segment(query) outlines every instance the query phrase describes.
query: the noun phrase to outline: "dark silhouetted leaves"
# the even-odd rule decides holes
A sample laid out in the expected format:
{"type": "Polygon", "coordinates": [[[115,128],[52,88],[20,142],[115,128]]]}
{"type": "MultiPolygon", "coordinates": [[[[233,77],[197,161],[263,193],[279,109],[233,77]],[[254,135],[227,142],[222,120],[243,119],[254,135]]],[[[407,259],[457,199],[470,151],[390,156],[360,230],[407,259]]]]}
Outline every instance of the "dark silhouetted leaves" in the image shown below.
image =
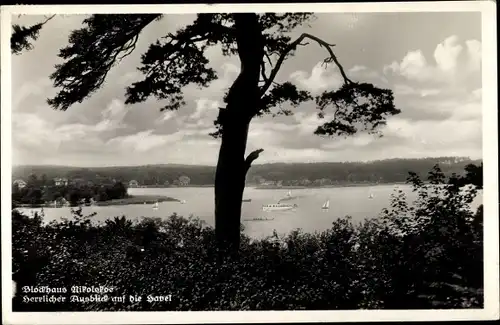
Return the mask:
{"type": "Polygon", "coordinates": [[[35,41],[38,37],[39,32],[42,27],[41,23],[28,27],[24,27],[17,25],[13,25],[13,34],[11,37],[11,49],[13,54],[20,54],[24,50],[28,50],[26,51],[32,50],[33,46],[30,41],[30,38],[35,41]]]}
{"type": "Polygon", "coordinates": [[[69,37],[69,45],[60,50],[59,57],[65,59],[64,63],[56,65],[56,70],[50,77],[53,81],[55,87],[62,88],[54,98],[48,100],[49,105],[57,109],[65,110],[75,103],[80,103],[98,89],[103,84],[108,73],[115,64],[134,50],[139,34],[143,28],[153,21],[161,17],[161,15],[153,14],[134,15],[112,14],[99,14],[83,20],[84,27],[72,32],[69,37]]]}
{"type": "Polygon", "coordinates": [[[217,78],[215,71],[208,67],[209,60],[203,55],[207,42],[215,40],[209,27],[203,28],[204,24],[205,15],[200,15],[195,23],[184,29],[179,30],[176,35],[170,35],[150,46],[148,50],[142,57],[142,66],[138,69],[146,76],[143,81],[137,82],[127,89],[127,98],[126,103],[135,103],[145,101],[150,95],[162,100],[167,100],[168,104],[163,109],[175,110],[184,104],[182,93],[182,88],[191,83],[204,87],[217,78]]]}
{"type": "Polygon", "coordinates": [[[13,31],[11,38],[11,53],[18,55],[25,51],[29,51],[33,49],[33,46],[31,42],[37,40],[41,28],[56,15],[52,15],[44,20],[44,21],[34,25],[27,27],[22,26],[18,25],[12,25],[13,31]]]}
{"type": "Polygon", "coordinates": [[[291,115],[294,113],[289,109],[283,107],[283,104],[288,103],[293,107],[296,108],[301,104],[306,101],[313,99],[309,92],[297,89],[295,85],[289,82],[284,82],[286,83],[279,84],[270,89],[261,99],[262,107],[256,115],[261,115],[265,113],[271,113],[272,108],[278,107],[279,109],[277,113],[273,113],[273,115],[291,115]]]}
{"type": "Polygon", "coordinates": [[[346,136],[353,135],[359,131],[367,131],[372,134],[378,133],[378,128],[386,124],[386,118],[400,113],[400,110],[395,107],[393,94],[391,90],[378,88],[371,84],[365,83],[345,83],[341,88],[335,91],[326,91],[315,99],[320,111],[320,118],[329,109],[333,109],[333,119],[318,127],[314,134],[321,135],[330,135],[346,136]]]}
{"type": "MultiPolygon", "coordinates": [[[[267,13],[263,14],[260,14],[259,21],[262,27],[263,33],[265,40],[265,50],[266,54],[270,59],[272,58],[277,59],[288,45],[291,40],[290,36],[285,34],[292,31],[296,28],[305,24],[314,18],[313,13],[267,13]]],[[[287,58],[293,56],[293,51],[287,55],[287,58]]]]}

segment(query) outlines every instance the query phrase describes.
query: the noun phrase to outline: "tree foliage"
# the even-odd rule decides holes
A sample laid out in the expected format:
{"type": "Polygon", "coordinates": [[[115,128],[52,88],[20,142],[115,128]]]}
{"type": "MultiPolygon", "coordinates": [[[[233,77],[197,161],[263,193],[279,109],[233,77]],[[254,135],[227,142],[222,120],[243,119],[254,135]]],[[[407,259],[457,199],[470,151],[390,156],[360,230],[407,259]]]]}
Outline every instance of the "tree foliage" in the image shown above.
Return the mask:
{"type": "MultiPolygon", "coordinates": [[[[259,80],[260,98],[258,106],[250,113],[250,117],[266,114],[279,115],[292,115],[291,107],[296,107],[307,101],[315,100],[320,111],[318,116],[323,119],[328,108],[334,107],[334,119],[319,127],[315,133],[322,135],[351,135],[360,130],[373,131],[385,123],[386,117],[400,113],[393,105],[392,90],[378,88],[370,84],[353,82],[347,76],[332,50],[334,46],[310,34],[303,34],[293,41],[288,33],[315,18],[311,13],[258,13],[258,21],[262,30],[264,49],[259,80]],[[292,56],[299,47],[308,45],[307,40],[314,42],[326,50],[328,56],[324,61],[325,65],[333,63],[338,67],[344,79],[344,85],[338,90],[330,90],[314,98],[310,92],[300,89],[289,81],[278,83],[276,77],[283,63],[292,56]]],[[[185,104],[182,89],[190,83],[204,88],[217,78],[216,72],[211,68],[205,54],[206,49],[216,45],[220,47],[224,56],[238,55],[234,14],[223,13],[197,14],[193,23],[172,33],[168,33],[149,47],[141,58],[141,65],[138,69],[144,76],[143,80],[134,83],[126,89],[126,103],[133,104],[153,97],[163,102],[161,110],[176,110],[185,104]]],[[[51,76],[55,86],[60,88],[59,94],[47,101],[55,108],[65,110],[75,103],[81,102],[102,86],[109,70],[124,57],[134,50],[140,33],[151,22],[160,19],[163,15],[146,14],[142,15],[94,15],[84,20],[83,27],[71,33],[68,46],[60,51],[59,55],[64,61],[51,76]]],[[[224,123],[220,116],[214,123],[217,129],[212,135],[219,138],[224,123]]],[[[227,93],[224,99],[227,104],[227,93]]]]}
{"type": "Polygon", "coordinates": [[[54,98],[48,100],[49,104],[57,109],[65,110],[73,104],[81,102],[101,87],[111,67],[132,52],[134,48],[141,30],[154,20],[158,19],[161,15],[94,15],[82,21],[86,28],[75,30],[69,35],[69,45],[61,50],[58,56],[66,61],[62,64],[56,65],[56,71],[50,77],[54,82],[54,86],[62,88],[54,98]]]}
{"type": "MultiPolygon", "coordinates": [[[[253,117],[265,114],[292,114],[284,105],[296,107],[305,102],[315,99],[319,109],[318,118],[325,118],[326,108],[334,108],[333,119],[317,129],[315,133],[322,135],[353,135],[362,129],[375,134],[379,126],[384,124],[387,117],[401,112],[394,107],[392,90],[381,89],[369,84],[354,82],[348,77],[333,50],[334,45],[308,33],[303,33],[293,41],[288,34],[315,17],[310,13],[202,13],[193,22],[173,33],[169,32],[149,47],[142,56],[139,70],[143,75],[143,80],[134,83],[126,88],[126,104],[134,104],[153,98],[163,102],[162,110],[176,110],[185,104],[183,89],[189,84],[206,87],[217,78],[216,71],[210,67],[206,52],[209,47],[219,46],[224,56],[238,55],[240,62],[240,73],[223,98],[227,107],[220,107],[218,116],[214,123],[216,130],[210,135],[222,138],[215,175],[215,209],[217,240],[221,247],[228,245],[237,249],[240,240],[238,233],[241,215],[241,205],[245,184],[246,174],[263,149],[254,150],[245,159],[249,125],[253,117]],[[315,98],[308,92],[287,81],[280,82],[277,76],[286,60],[293,56],[298,47],[309,45],[308,41],[315,43],[327,52],[323,65],[336,64],[345,84],[338,90],[331,90],[315,98]]],[[[59,90],[55,97],[48,99],[48,104],[56,109],[66,110],[72,105],[83,101],[102,86],[111,68],[134,50],[141,31],[152,22],[161,18],[159,14],[112,15],[94,15],[83,20],[83,27],[70,33],[68,46],[60,50],[59,57],[65,61],[56,66],[56,70],[50,77],[59,90]]]]}
{"type": "MultiPolygon", "coordinates": [[[[445,177],[439,165],[435,165],[428,174],[426,183],[414,172],[409,173],[408,182],[417,194],[417,200],[409,204],[404,193],[400,191],[392,197],[391,209],[384,209],[382,216],[384,225],[391,230],[396,230],[401,243],[398,254],[407,260],[417,260],[421,263],[409,263],[392,275],[401,279],[397,289],[402,295],[412,294],[416,301],[429,301],[432,308],[458,308],[468,305],[482,304],[483,296],[483,210],[481,204],[476,212],[471,209],[471,204],[477,198],[478,189],[482,188],[483,181],[478,179],[471,180],[470,175],[445,177]],[[411,280],[405,278],[421,277],[421,282],[418,286],[411,280]]],[[[466,167],[467,170],[478,169],[483,167],[471,164],[466,167]]]]}
{"type": "Polygon", "coordinates": [[[121,199],[127,197],[127,188],[122,182],[117,182],[113,184],[101,185],[88,185],[86,184],[62,186],[29,184],[25,188],[20,188],[14,184],[12,188],[12,201],[14,205],[19,204],[24,204],[35,205],[51,203],[62,198],[66,199],[72,206],[76,206],[84,199],[88,204],[92,198],[96,201],[104,201],[116,199],[121,199]]]}
{"type": "Polygon", "coordinates": [[[37,40],[40,31],[45,24],[56,15],[52,15],[44,21],[34,25],[27,27],[21,26],[16,24],[12,26],[13,30],[11,37],[11,53],[18,55],[25,51],[32,50],[33,46],[32,42],[37,40]]]}

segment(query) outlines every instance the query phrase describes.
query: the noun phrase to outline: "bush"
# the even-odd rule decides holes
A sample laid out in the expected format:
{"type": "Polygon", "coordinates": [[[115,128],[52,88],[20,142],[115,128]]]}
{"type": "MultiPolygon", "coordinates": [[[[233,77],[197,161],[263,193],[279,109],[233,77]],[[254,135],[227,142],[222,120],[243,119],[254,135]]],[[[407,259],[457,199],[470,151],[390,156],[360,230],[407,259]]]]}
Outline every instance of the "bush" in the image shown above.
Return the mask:
{"type": "Polygon", "coordinates": [[[13,210],[13,276],[20,292],[23,286],[71,287],[77,285],[116,287],[115,291],[107,296],[145,296],[141,302],[121,302],[111,301],[95,303],[22,303],[23,292],[13,300],[13,310],[58,310],[62,311],[97,310],[278,310],[305,309],[309,310],[346,309],[479,308],[483,305],[482,207],[475,213],[468,208],[476,189],[461,189],[444,182],[437,167],[429,176],[430,184],[425,185],[413,174],[409,180],[419,194],[416,202],[408,204],[402,192],[393,194],[391,208],[383,211],[380,217],[356,224],[348,217],[335,220],[328,231],[311,234],[297,230],[282,239],[276,233],[263,240],[252,240],[242,233],[241,248],[237,256],[216,251],[214,230],[195,218],[184,218],[174,215],[166,219],[145,219],[133,222],[124,217],[111,219],[103,223],[93,223],[90,216],[83,216],[80,210],[75,210],[72,219],[43,224],[40,216],[29,218],[13,210]],[[147,295],[163,296],[172,294],[170,302],[147,302],[147,295]]]}

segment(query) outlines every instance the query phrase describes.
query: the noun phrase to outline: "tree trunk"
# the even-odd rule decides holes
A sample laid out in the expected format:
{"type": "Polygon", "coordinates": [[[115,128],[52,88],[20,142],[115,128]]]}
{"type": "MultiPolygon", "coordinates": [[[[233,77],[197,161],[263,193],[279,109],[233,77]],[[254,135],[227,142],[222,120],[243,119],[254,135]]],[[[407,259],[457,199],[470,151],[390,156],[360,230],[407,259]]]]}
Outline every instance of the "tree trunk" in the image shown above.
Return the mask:
{"type": "Polygon", "coordinates": [[[245,154],[250,121],[254,114],[259,101],[259,89],[258,85],[260,72],[260,66],[264,53],[264,46],[261,28],[256,14],[252,13],[234,14],[235,21],[236,37],[241,66],[241,70],[239,75],[228,92],[226,99],[227,105],[226,109],[221,109],[219,118],[222,128],[222,138],[215,178],[215,223],[217,240],[220,248],[231,248],[235,249],[239,248],[240,232],[241,208],[246,175],[249,165],[245,158],[245,154]]]}
{"type": "Polygon", "coordinates": [[[215,185],[215,218],[216,236],[220,247],[224,247],[233,246],[233,248],[237,248],[239,244],[241,209],[246,173],[244,163],[244,157],[246,146],[248,126],[233,122],[231,126],[224,127],[216,172],[215,185]]]}

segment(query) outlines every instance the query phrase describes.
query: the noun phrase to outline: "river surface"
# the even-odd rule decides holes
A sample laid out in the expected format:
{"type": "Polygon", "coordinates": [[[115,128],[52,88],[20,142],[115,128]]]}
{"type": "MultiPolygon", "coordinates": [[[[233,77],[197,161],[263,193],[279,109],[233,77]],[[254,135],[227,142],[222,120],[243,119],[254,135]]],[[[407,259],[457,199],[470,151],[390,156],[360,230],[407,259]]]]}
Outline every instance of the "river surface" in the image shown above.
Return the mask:
{"type": "MultiPolygon", "coordinates": [[[[347,215],[351,215],[354,221],[362,221],[366,218],[377,217],[382,210],[390,206],[390,197],[397,189],[405,192],[410,203],[416,196],[408,185],[380,185],[376,186],[367,186],[303,189],[291,189],[292,199],[284,202],[288,204],[298,204],[297,209],[290,211],[262,211],[262,205],[275,203],[287,195],[288,190],[280,189],[265,189],[245,188],[244,199],[251,199],[251,202],[244,202],[242,206],[242,221],[245,226],[245,233],[254,238],[260,238],[271,235],[274,229],[281,234],[288,233],[293,230],[299,228],[306,232],[322,231],[329,228],[334,220],[347,215]],[[266,221],[246,221],[243,219],[261,218],[275,219],[266,221]],[[322,209],[322,205],[328,200],[331,207],[327,210],[322,209]],[[369,198],[370,194],[374,197],[369,198]]],[[[130,195],[162,195],[171,197],[181,200],[185,200],[185,205],[178,202],[162,202],[156,210],[150,205],[144,204],[113,206],[99,206],[83,207],[83,215],[98,213],[92,218],[102,221],[106,219],[124,215],[131,219],[146,217],[157,217],[166,218],[174,213],[187,217],[191,215],[202,219],[209,225],[214,225],[214,189],[209,187],[188,187],[186,188],[132,188],[128,190],[130,195]]],[[[70,216],[70,208],[43,208],[46,221],[57,220],[70,216]]],[[[482,196],[480,193],[473,204],[473,209],[482,203],[482,196]]],[[[30,214],[41,209],[18,209],[30,214]]]]}

